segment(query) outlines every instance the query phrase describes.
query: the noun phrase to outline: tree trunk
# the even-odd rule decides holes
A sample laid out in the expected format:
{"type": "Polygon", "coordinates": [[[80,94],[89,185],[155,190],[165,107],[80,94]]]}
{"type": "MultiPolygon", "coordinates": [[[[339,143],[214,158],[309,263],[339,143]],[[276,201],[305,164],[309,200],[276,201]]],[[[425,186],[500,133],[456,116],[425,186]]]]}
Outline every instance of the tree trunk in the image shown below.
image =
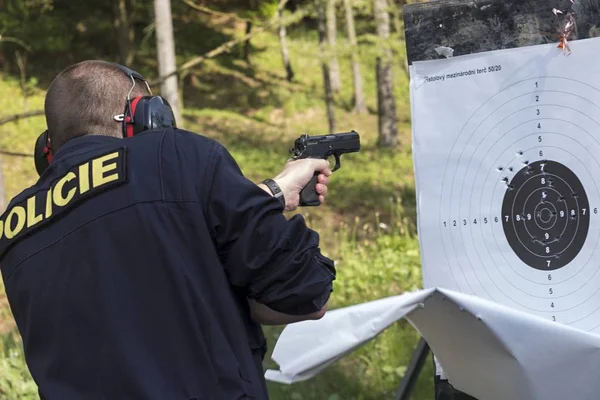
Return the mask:
{"type": "MultiPolygon", "coordinates": [[[[280,24],[279,33],[280,43],[283,62],[286,72],[286,77],[289,82],[292,82],[294,77],[294,73],[290,62],[286,39],[287,32],[286,31],[286,27],[282,24],[280,24]]],[[[283,19],[284,9],[283,7],[278,10],[280,22],[283,19]]]]}
{"type": "MultiPolygon", "coordinates": [[[[156,26],[156,34],[159,74],[161,77],[176,71],[176,64],[174,35],[172,23],[171,8],[170,0],[154,0],[154,6],[156,26]]],[[[181,114],[178,89],[178,76],[175,74],[165,80],[161,85],[161,95],[168,101],[172,108],[178,125],[182,124],[181,114]]]]}
{"type": "MultiPolygon", "coordinates": [[[[401,0],[395,3],[393,7],[393,14],[394,28],[397,34],[398,40],[401,42],[405,42],[405,37],[403,27],[403,7],[406,3],[406,0],[401,0]]],[[[405,73],[408,79],[410,75],[407,57],[403,57],[403,58],[400,62],[400,66],[405,73]]]]}
{"type": "Polygon", "coordinates": [[[354,90],[354,111],[359,114],[363,114],[367,111],[360,67],[357,44],[356,33],[354,23],[354,18],[352,9],[351,0],[344,0],[344,4],[346,17],[347,32],[351,47],[352,63],[352,71],[354,90]]]}
{"type": "MultiPolygon", "coordinates": [[[[117,38],[119,54],[119,63],[127,66],[132,64],[134,59],[135,53],[134,49],[135,31],[130,21],[130,17],[128,13],[127,0],[114,0],[115,12],[115,26],[117,34],[117,38]]],[[[133,11],[133,5],[130,6],[130,11],[133,11]]]]}
{"type": "MultiPolygon", "coordinates": [[[[246,62],[250,63],[251,39],[249,38],[244,42],[243,51],[243,58],[246,62]]],[[[258,0],[249,0],[249,9],[252,11],[258,11],[258,0]]],[[[246,29],[245,34],[247,35],[251,33],[254,24],[250,21],[246,21],[246,29]]]]}
{"type": "Polygon", "coordinates": [[[390,35],[390,18],[388,10],[388,5],[386,0],[374,0],[374,10],[377,32],[381,45],[381,50],[380,54],[377,58],[377,82],[379,125],[379,131],[378,146],[396,146],[398,143],[398,126],[395,102],[392,65],[393,66],[392,52],[388,42],[390,35]]]}
{"type": "Polygon", "coordinates": [[[329,126],[330,133],[335,132],[335,111],[334,107],[332,83],[331,83],[329,67],[327,63],[327,57],[325,56],[325,52],[327,45],[326,41],[327,37],[326,14],[326,2],[329,0],[318,0],[318,29],[322,60],[322,68],[324,83],[325,99],[326,103],[329,126]]]}
{"type": "MultiPolygon", "coordinates": [[[[249,58],[251,45],[250,38],[249,38],[244,42],[243,53],[243,57],[244,61],[250,63],[250,59],[249,58]]],[[[246,23],[246,27],[245,34],[247,35],[251,33],[253,25],[251,21],[247,21],[246,23]]]]}
{"type": "Polygon", "coordinates": [[[330,79],[333,92],[338,93],[341,87],[339,66],[336,54],[336,40],[337,32],[336,9],[336,0],[327,0],[327,12],[326,17],[328,50],[330,55],[329,60],[330,79]]]}

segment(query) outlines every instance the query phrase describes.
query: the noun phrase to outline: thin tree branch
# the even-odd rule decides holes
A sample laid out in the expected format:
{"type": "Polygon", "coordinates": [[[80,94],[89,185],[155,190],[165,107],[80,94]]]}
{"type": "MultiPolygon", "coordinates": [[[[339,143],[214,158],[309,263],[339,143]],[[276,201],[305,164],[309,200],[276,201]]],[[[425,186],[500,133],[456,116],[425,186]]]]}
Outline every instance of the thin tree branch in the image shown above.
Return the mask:
{"type": "Polygon", "coordinates": [[[23,153],[19,152],[15,152],[3,150],[0,150],[0,154],[9,156],[24,157],[33,157],[33,154],[23,153]]]}
{"type": "MultiPolygon", "coordinates": [[[[155,80],[149,82],[149,85],[153,86],[161,84],[165,80],[172,76],[185,71],[209,59],[213,58],[230,50],[237,45],[266,31],[275,28],[279,28],[280,25],[291,25],[296,19],[289,17],[289,21],[284,22],[280,22],[276,15],[265,25],[258,28],[240,38],[232,40],[214,49],[203,55],[191,59],[172,72],[155,80]]],[[[289,0],[280,0],[278,10],[282,9],[289,0]]],[[[302,10],[297,12],[292,16],[295,17],[307,11],[302,10]]]]}
{"type": "Polygon", "coordinates": [[[44,110],[33,110],[35,111],[30,111],[18,114],[11,115],[3,118],[0,118],[0,125],[2,125],[15,121],[22,119],[31,118],[31,117],[40,116],[45,114],[44,110]]]}
{"type": "Polygon", "coordinates": [[[241,17],[234,13],[230,13],[214,10],[205,6],[196,4],[189,0],[182,0],[185,4],[194,9],[201,12],[212,15],[233,18],[245,22],[252,22],[256,24],[257,20],[250,19],[241,17]]]}
{"type": "Polygon", "coordinates": [[[0,34],[0,42],[10,42],[18,44],[23,47],[26,51],[31,52],[31,47],[22,40],[12,37],[7,37],[0,34]]]}

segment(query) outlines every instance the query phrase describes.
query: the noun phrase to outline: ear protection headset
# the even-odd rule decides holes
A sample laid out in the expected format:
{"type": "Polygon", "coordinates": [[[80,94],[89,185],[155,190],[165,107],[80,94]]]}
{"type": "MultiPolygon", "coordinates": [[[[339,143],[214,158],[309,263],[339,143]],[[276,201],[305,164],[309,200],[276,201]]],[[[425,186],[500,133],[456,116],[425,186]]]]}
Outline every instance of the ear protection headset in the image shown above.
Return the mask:
{"type": "MultiPolygon", "coordinates": [[[[119,64],[113,63],[118,68],[132,80],[132,86],[127,95],[125,107],[123,114],[114,116],[114,120],[122,123],[123,138],[129,138],[146,131],[159,128],[176,127],[176,123],[174,114],[167,100],[160,96],[154,96],[146,80],[142,75],[135,71],[119,64]],[[130,96],[136,84],[136,80],[143,82],[151,95],[149,96],[137,96],[131,100],[130,96]]],[[[47,129],[38,138],[35,143],[34,156],[35,166],[40,177],[52,161],[53,155],[51,144],[50,134],[47,129]]]]}

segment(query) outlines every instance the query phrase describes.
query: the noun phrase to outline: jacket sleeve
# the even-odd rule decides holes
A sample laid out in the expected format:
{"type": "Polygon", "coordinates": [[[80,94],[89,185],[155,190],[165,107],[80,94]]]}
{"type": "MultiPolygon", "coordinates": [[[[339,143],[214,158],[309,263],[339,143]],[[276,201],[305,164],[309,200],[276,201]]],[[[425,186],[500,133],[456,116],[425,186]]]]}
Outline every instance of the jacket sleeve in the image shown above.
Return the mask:
{"type": "Polygon", "coordinates": [[[216,144],[212,157],[212,172],[205,207],[206,219],[221,260],[231,285],[242,288],[248,297],[277,311],[292,315],[303,315],[322,310],[332,291],[336,273],[333,261],[321,254],[319,247],[319,235],[307,227],[301,214],[288,219],[282,214],[283,208],[280,202],[246,178],[232,156],[223,146],[216,144]]]}

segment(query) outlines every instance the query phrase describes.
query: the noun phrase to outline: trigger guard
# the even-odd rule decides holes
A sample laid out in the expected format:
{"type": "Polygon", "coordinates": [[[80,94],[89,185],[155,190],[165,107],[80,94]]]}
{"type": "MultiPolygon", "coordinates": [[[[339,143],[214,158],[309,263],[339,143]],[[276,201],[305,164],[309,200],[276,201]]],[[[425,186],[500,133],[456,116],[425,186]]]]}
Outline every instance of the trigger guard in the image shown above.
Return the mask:
{"type": "Polygon", "coordinates": [[[341,167],[341,163],[340,156],[338,154],[334,154],[336,164],[332,170],[333,173],[341,167]]]}

